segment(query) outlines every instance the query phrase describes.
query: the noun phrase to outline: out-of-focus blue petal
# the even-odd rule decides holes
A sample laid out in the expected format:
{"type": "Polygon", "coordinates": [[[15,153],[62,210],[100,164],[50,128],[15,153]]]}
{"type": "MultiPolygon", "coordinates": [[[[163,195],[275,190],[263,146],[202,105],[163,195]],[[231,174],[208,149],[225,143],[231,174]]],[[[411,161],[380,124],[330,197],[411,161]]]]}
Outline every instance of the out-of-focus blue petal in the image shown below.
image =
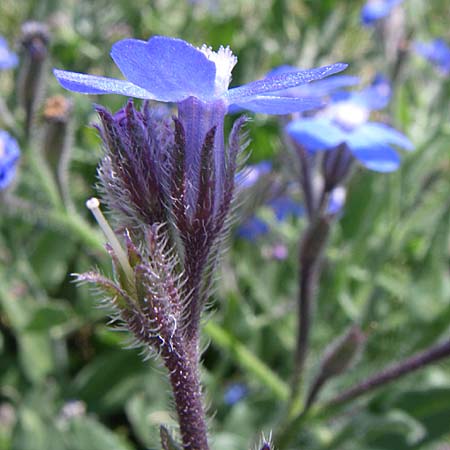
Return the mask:
{"type": "Polygon", "coordinates": [[[84,74],[62,70],[54,69],[53,73],[63,88],[85,94],[115,94],[144,99],[156,99],[153,95],[147,91],[127,81],[91,75],[84,74]]]}
{"type": "Polygon", "coordinates": [[[278,221],[283,221],[289,216],[299,217],[304,215],[304,207],[290,196],[284,195],[271,200],[268,204],[273,210],[278,221]]]}
{"type": "Polygon", "coordinates": [[[350,147],[357,147],[362,145],[381,144],[392,144],[403,148],[406,150],[413,150],[414,148],[413,144],[405,135],[383,123],[371,122],[367,122],[359,127],[349,135],[347,142],[350,147]]]}
{"type": "Polygon", "coordinates": [[[270,161],[261,161],[261,162],[245,167],[244,169],[236,174],[235,181],[241,189],[247,189],[255,185],[261,177],[271,172],[272,168],[272,165],[270,161]]]}
{"type": "Polygon", "coordinates": [[[348,134],[347,143],[351,149],[355,147],[359,147],[363,146],[391,144],[397,145],[407,150],[413,150],[413,145],[409,139],[401,133],[385,124],[373,122],[367,122],[348,134]]]}
{"type": "Polygon", "coordinates": [[[238,227],[236,232],[237,236],[249,241],[254,241],[263,235],[268,233],[269,229],[268,224],[259,218],[255,216],[253,216],[238,227]]]}
{"type": "Polygon", "coordinates": [[[321,79],[327,76],[343,71],[349,65],[342,63],[335,64],[308,70],[283,73],[279,75],[252,82],[229,90],[227,96],[230,103],[243,103],[261,94],[266,94],[279,91],[286,89],[295,87],[312,81],[321,79]]]}
{"type": "Polygon", "coordinates": [[[334,215],[340,213],[345,203],[346,197],[346,189],[342,186],[338,186],[330,193],[327,210],[328,213],[334,215]]]}
{"type": "Polygon", "coordinates": [[[233,405],[238,402],[242,399],[248,394],[248,390],[247,386],[242,383],[234,383],[226,388],[223,399],[225,404],[229,405],[233,405]]]}
{"type": "Polygon", "coordinates": [[[428,43],[416,42],[414,44],[414,48],[418,54],[419,54],[436,66],[440,70],[446,74],[450,74],[450,48],[447,44],[443,39],[438,38],[428,43]]]}
{"type": "Polygon", "coordinates": [[[298,143],[303,146],[309,151],[313,152],[333,148],[346,141],[347,135],[348,134],[343,131],[328,118],[320,117],[316,118],[307,118],[295,120],[287,125],[286,128],[287,133],[298,143]]]}
{"type": "Polygon", "coordinates": [[[0,35],[0,70],[5,70],[14,68],[18,62],[18,58],[16,54],[9,50],[8,44],[6,40],[0,35]]]}
{"type": "Polygon", "coordinates": [[[302,97],[298,98],[286,97],[279,97],[264,95],[258,95],[260,96],[247,97],[247,101],[235,103],[235,106],[249,110],[258,113],[280,115],[320,108],[325,105],[320,98],[312,98],[302,97]]]}
{"type": "Polygon", "coordinates": [[[209,60],[202,52],[183,40],[161,36],[154,36],[147,42],[134,39],[124,39],[114,44],[111,53],[113,59],[127,79],[134,84],[150,92],[157,100],[169,102],[179,102],[191,96],[204,100],[210,99],[214,97],[216,69],[215,63],[209,60]]]}
{"type": "Polygon", "coordinates": [[[389,15],[392,10],[396,5],[400,4],[404,0],[368,0],[361,10],[361,20],[364,25],[370,25],[379,20],[389,15]]]}
{"type": "Polygon", "coordinates": [[[15,176],[16,172],[16,168],[17,162],[20,156],[20,149],[18,144],[16,140],[7,132],[0,129],[0,190],[5,189],[11,182],[15,176]]]}
{"type": "Polygon", "coordinates": [[[379,144],[375,144],[370,146],[352,147],[351,150],[356,159],[358,159],[363,165],[369,169],[380,172],[391,172],[396,170],[400,165],[400,158],[396,151],[387,145],[379,144]]]}
{"type": "Polygon", "coordinates": [[[392,89],[389,80],[381,74],[378,73],[371,85],[360,91],[355,91],[351,92],[345,91],[339,91],[332,94],[332,101],[334,102],[347,101],[358,105],[370,110],[377,110],[385,108],[390,101],[392,89]]]}

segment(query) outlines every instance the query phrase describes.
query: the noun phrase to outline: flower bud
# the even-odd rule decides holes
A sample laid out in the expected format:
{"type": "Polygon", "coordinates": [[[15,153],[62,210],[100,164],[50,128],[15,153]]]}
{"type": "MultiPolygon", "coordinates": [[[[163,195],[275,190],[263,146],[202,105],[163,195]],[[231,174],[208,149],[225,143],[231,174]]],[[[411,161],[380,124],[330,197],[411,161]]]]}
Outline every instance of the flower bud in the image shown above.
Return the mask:
{"type": "Polygon", "coordinates": [[[320,376],[327,378],[339,375],[348,370],[360,352],[364,343],[365,343],[366,337],[358,325],[354,325],[348,330],[346,334],[333,343],[326,353],[321,365],[320,376]]]}
{"type": "Polygon", "coordinates": [[[59,169],[62,165],[62,162],[68,160],[69,146],[69,140],[70,136],[69,129],[72,107],[72,103],[65,97],[59,95],[48,98],[45,104],[43,113],[44,127],[44,132],[42,150],[44,156],[55,175],[60,175],[59,169]]]}
{"type": "Polygon", "coordinates": [[[350,151],[345,144],[341,144],[336,149],[325,152],[322,162],[322,172],[324,180],[324,188],[326,192],[330,192],[344,182],[350,171],[354,159],[350,151]]]}
{"type": "Polygon", "coordinates": [[[19,75],[18,88],[19,100],[25,111],[25,126],[26,134],[29,135],[31,128],[33,117],[39,103],[43,96],[45,87],[45,65],[48,55],[48,51],[50,40],[50,34],[47,25],[39,22],[30,21],[23,24],[20,42],[22,50],[22,63],[19,75]]]}

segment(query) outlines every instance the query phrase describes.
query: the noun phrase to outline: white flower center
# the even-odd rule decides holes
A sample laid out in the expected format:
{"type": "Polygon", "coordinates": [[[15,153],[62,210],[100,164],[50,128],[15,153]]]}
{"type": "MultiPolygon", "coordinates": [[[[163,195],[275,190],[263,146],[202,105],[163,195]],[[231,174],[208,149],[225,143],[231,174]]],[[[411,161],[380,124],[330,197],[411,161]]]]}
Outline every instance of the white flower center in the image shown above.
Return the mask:
{"type": "Polygon", "coordinates": [[[369,119],[370,111],[366,108],[362,106],[352,102],[341,101],[331,105],[327,112],[335,122],[343,128],[348,131],[352,130],[365,123],[369,119]]]}
{"type": "Polygon", "coordinates": [[[225,49],[222,45],[217,52],[214,52],[211,47],[204,45],[199,49],[210,61],[215,63],[216,67],[215,90],[215,95],[220,96],[227,91],[231,80],[231,72],[237,62],[237,58],[228,46],[225,49]]]}

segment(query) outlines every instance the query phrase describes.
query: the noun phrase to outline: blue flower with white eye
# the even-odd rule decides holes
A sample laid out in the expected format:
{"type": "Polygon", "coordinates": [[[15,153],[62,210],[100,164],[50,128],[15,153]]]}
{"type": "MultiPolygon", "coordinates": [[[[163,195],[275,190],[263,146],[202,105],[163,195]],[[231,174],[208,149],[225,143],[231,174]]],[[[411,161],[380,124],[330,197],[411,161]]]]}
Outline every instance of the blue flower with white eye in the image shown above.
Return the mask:
{"type": "Polygon", "coordinates": [[[450,75],[450,47],[443,39],[437,38],[430,42],[426,43],[421,42],[417,42],[414,44],[414,48],[417,53],[422,56],[430,62],[441,72],[446,76],[450,75]]]}
{"type": "Polygon", "coordinates": [[[0,190],[7,188],[15,177],[17,163],[20,156],[20,150],[17,141],[7,132],[3,130],[0,130],[0,190]]]}
{"type": "MultiPolygon", "coordinates": [[[[138,98],[177,103],[179,120],[183,126],[185,135],[185,162],[187,169],[187,177],[190,186],[198,186],[200,153],[207,134],[210,130],[215,129],[213,154],[216,198],[223,198],[224,175],[226,162],[223,125],[229,107],[236,107],[260,113],[275,114],[285,114],[315,108],[322,103],[316,98],[295,98],[279,96],[277,92],[322,78],[344,70],[348,65],[340,63],[304,71],[291,72],[249,83],[239,87],[229,89],[231,78],[231,72],[237,61],[230,49],[221,47],[215,53],[210,47],[204,46],[197,48],[182,40],[163,36],[155,36],[147,41],[132,39],[124,39],[114,44],[111,53],[112,58],[125,77],[126,81],[54,69],[54,74],[64,88],[84,94],[105,94],[112,93],[138,98]]],[[[192,210],[195,205],[194,187],[186,196],[192,210]]]]}
{"type": "Polygon", "coordinates": [[[17,55],[11,51],[9,49],[7,41],[2,37],[0,35],[0,70],[5,70],[14,68],[17,65],[18,61],[17,55]]]}
{"type": "Polygon", "coordinates": [[[361,22],[366,26],[370,26],[381,19],[387,17],[396,6],[400,4],[404,0],[368,0],[363,7],[361,11],[361,22]]]}
{"type": "Polygon", "coordinates": [[[398,131],[383,123],[369,121],[370,112],[385,107],[390,97],[390,88],[387,82],[381,78],[377,78],[373,85],[361,91],[344,93],[335,96],[329,106],[314,117],[295,120],[286,126],[287,133],[299,144],[311,153],[334,150],[341,144],[345,144],[357,160],[366,167],[372,170],[382,172],[390,172],[396,170],[400,164],[400,157],[392,145],[400,147],[406,150],[412,150],[413,146],[409,139],[398,131]]]}

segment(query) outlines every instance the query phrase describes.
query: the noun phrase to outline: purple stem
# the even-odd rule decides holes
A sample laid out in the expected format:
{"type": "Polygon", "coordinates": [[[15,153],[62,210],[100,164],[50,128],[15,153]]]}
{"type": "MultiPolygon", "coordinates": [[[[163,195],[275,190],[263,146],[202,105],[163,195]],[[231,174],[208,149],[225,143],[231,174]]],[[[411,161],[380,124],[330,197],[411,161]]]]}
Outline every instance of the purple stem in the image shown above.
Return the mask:
{"type": "Polygon", "coordinates": [[[385,369],[360,383],[352,388],[345,391],[337,396],[328,403],[328,406],[333,406],[340,405],[393,381],[403,376],[413,372],[429,364],[433,363],[450,356],[450,338],[442,343],[436,345],[412,356],[399,363],[385,369]]]}
{"type": "Polygon", "coordinates": [[[183,445],[184,450],[209,450],[207,438],[207,427],[204,408],[202,398],[202,393],[199,378],[199,371],[198,356],[196,352],[186,351],[182,342],[177,343],[173,341],[173,348],[177,351],[166,349],[163,356],[165,365],[168,370],[176,407],[183,445]]]}

